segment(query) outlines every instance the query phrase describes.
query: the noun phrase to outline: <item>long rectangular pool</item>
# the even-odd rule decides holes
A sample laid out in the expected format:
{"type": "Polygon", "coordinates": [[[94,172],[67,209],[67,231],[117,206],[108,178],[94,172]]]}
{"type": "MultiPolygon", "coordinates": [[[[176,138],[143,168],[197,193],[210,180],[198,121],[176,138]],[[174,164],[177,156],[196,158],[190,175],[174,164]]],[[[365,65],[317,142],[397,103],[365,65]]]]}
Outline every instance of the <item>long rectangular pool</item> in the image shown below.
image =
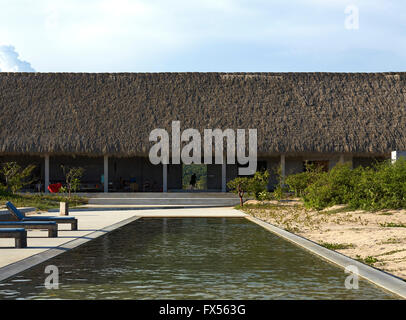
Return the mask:
{"type": "Polygon", "coordinates": [[[0,299],[202,299],[396,299],[397,297],[364,280],[360,280],[358,289],[346,289],[344,283],[347,276],[343,270],[280,238],[259,226],[243,218],[142,218],[21,273],[0,283],[0,299]],[[49,275],[43,271],[49,265],[57,266],[59,270],[59,289],[45,289],[44,282],[49,275]]]}

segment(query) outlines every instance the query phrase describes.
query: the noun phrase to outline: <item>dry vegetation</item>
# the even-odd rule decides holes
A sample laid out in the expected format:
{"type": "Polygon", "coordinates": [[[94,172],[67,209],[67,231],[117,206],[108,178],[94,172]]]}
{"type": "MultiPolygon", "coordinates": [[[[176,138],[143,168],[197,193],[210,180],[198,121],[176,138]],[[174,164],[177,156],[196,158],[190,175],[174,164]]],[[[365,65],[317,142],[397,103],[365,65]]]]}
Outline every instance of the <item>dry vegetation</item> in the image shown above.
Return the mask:
{"type": "Polygon", "coordinates": [[[350,210],[344,206],[336,206],[320,211],[306,209],[299,200],[277,201],[259,202],[255,200],[248,200],[244,206],[244,211],[258,218],[297,234],[358,260],[406,279],[406,210],[390,210],[371,212],[359,210],[350,210]]]}
{"type": "Polygon", "coordinates": [[[388,152],[392,150],[406,150],[406,112],[404,107],[406,100],[405,73],[350,74],[346,73],[154,73],[91,74],[76,73],[0,73],[0,152],[21,152],[30,153],[45,152],[134,155],[147,154],[151,144],[148,140],[150,131],[155,128],[170,128],[171,120],[181,120],[182,129],[191,127],[201,130],[205,128],[258,128],[258,152],[388,152]]]}
{"type": "Polygon", "coordinates": [[[41,211],[46,211],[50,209],[59,208],[61,201],[68,203],[70,208],[72,208],[86,204],[89,201],[85,198],[76,196],[68,197],[64,195],[54,194],[55,195],[35,194],[0,194],[0,209],[6,209],[5,204],[7,201],[11,201],[15,206],[20,207],[33,207],[41,211]]]}

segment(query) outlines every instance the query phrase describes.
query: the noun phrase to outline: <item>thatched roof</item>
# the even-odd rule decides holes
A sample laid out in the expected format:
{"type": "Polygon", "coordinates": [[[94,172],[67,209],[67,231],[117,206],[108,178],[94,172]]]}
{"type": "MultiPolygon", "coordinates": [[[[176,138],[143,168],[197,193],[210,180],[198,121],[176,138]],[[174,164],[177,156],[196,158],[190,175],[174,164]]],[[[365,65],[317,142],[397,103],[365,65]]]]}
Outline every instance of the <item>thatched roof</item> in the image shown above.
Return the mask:
{"type": "Polygon", "coordinates": [[[406,73],[190,73],[114,73],[110,74],[66,73],[0,73],[0,153],[26,152],[31,153],[45,152],[130,155],[147,154],[152,143],[148,141],[150,131],[155,128],[170,128],[172,120],[180,120],[182,129],[191,128],[202,130],[206,128],[258,128],[258,148],[260,153],[303,152],[365,152],[386,153],[395,149],[406,150],[406,73]]]}

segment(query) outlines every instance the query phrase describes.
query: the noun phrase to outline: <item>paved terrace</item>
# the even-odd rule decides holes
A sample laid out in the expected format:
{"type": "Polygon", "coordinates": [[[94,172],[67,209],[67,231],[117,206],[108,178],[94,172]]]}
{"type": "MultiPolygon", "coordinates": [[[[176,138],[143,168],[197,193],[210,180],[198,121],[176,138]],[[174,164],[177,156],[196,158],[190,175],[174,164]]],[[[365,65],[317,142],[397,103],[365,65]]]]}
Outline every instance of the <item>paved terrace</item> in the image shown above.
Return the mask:
{"type": "MultiPolygon", "coordinates": [[[[70,209],[70,215],[78,218],[78,231],[70,231],[70,225],[66,224],[58,225],[58,238],[47,238],[47,231],[37,230],[28,230],[27,239],[27,248],[14,248],[14,239],[0,239],[0,281],[11,275],[21,271],[27,268],[66,251],[77,246],[142,217],[244,217],[246,215],[230,207],[210,208],[179,208],[145,207],[136,209],[116,209],[100,208],[70,209]],[[17,267],[13,268],[13,263],[20,262],[17,267]]],[[[35,216],[58,215],[58,212],[50,212],[48,213],[35,214],[35,216]]]]}

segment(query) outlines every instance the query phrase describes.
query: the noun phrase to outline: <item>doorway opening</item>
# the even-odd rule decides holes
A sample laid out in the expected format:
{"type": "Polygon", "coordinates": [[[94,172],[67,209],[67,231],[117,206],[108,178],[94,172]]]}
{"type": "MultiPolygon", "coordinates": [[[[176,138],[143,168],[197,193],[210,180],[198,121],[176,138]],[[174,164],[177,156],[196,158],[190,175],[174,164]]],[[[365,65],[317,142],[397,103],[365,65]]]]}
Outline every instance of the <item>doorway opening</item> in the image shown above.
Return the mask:
{"type": "Polygon", "coordinates": [[[186,165],[182,164],[182,189],[190,191],[200,191],[207,190],[207,165],[201,164],[194,164],[186,165]]]}

